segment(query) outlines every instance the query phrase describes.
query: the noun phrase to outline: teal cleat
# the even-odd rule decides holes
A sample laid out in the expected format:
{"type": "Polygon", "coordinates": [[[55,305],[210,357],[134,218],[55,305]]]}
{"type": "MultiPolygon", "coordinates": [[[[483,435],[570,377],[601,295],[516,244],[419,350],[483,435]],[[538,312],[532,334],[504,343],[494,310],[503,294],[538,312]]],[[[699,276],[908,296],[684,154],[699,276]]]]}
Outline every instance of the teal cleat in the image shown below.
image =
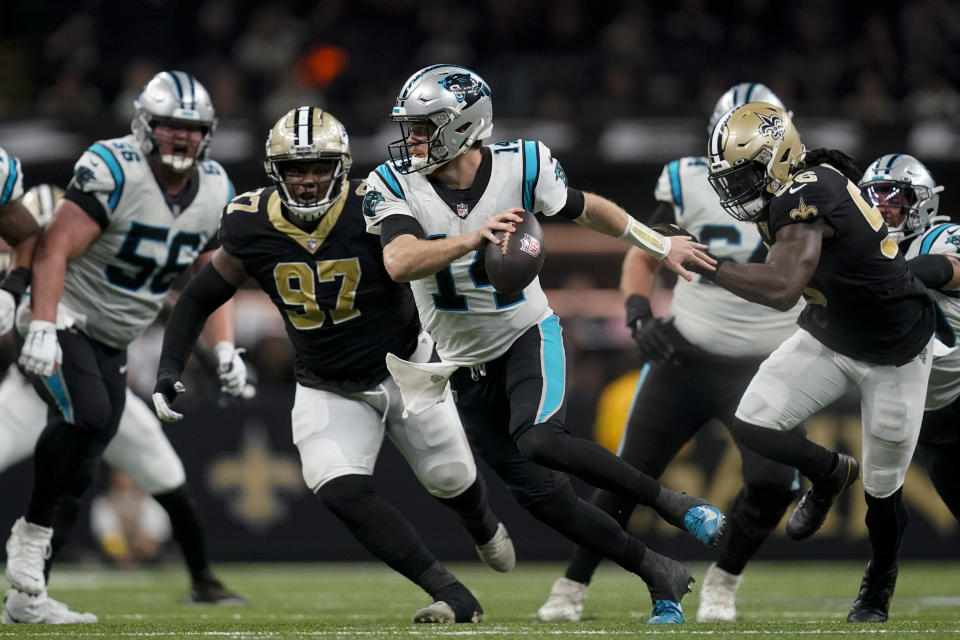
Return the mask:
{"type": "Polygon", "coordinates": [[[720,510],[707,504],[689,508],[684,517],[684,528],[703,544],[710,547],[716,547],[726,528],[726,518],[720,510]]]}
{"type": "Polygon", "coordinates": [[[653,609],[652,616],[647,622],[647,624],[683,624],[684,620],[681,607],[679,602],[668,600],[655,600],[653,603],[653,609]]]}

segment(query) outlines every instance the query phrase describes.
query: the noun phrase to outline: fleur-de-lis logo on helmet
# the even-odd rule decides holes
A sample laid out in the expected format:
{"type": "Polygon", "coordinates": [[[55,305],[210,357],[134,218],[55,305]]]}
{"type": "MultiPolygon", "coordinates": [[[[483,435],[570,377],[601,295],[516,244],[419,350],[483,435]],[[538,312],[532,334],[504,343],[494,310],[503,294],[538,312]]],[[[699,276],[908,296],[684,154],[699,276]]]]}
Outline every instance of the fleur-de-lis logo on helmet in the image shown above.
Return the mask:
{"type": "Polygon", "coordinates": [[[771,115],[767,115],[760,113],[756,114],[761,121],[761,125],[758,130],[761,135],[768,135],[777,140],[783,139],[785,129],[780,116],[776,114],[771,115]]]}

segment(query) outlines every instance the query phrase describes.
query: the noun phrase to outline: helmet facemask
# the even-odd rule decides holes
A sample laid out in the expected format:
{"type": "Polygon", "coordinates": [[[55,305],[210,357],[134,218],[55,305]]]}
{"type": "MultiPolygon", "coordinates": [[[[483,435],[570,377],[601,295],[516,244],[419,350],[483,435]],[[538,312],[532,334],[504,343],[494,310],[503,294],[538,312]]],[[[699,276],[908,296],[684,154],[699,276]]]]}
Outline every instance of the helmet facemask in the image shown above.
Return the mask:
{"type": "Polygon", "coordinates": [[[414,117],[393,118],[400,126],[402,138],[389,143],[388,149],[392,161],[398,166],[410,168],[407,172],[421,172],[427,175],[434,172],[454,157],[444,145],[441,136],[445,127],[449,125],[451,118],[446,112],[439,112],[423,117],[414,117]],[[418,143],[411,143],[415,139],[418,143]]]}
{"type": "Polygon", "coordinates": [[[898,243],[923,233],[936,222],[950,219],[946,216],[938,216],[939,202],[939,193],[943,191],[943,186],[937,185],[931,173],[919,160],[908,154],[888,154],[879,158],[869,166],[859,183],[862,195],[868,203],[878,208],[887,226],[888,233],[898,243]]]}
{"type": "MultiPolygon", "coordinates": [[[[711,185],[720,197],[720,205],[733,217],[742,221],[752,221],[759,217],[771,196],[767,188],[769,181],[765,162],[760,158],[737,162],[732,167],[710,174],[709,179],[711,185]]],[[[765,150],[760,153],[761,157],[765,150]]]]}
{"type": "Polygon", "coordinates": [[[273,160],[267,172],[276,184],[283,202],[293,213],[306,220],[312,220],[320,217],[335,203],[342,193],[347,175],[342,156],[337,155],[309,160],[301,159],[273,160]]]}

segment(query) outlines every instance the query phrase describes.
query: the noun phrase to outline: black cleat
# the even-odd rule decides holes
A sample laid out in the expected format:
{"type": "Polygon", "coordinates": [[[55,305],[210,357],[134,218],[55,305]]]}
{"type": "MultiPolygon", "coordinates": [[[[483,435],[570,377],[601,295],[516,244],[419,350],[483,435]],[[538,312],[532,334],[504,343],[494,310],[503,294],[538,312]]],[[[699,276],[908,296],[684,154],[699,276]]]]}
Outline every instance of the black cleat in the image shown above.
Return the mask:
{"type": "Polygon", "coordinates": [[[823,524],[831,507],[839,495],[856,481],[859,475],[859,464],[855,458],[846,454],[840,453],[837,465],[828,477],[816,485],[812,486],[800,500],[788,519],[786,526],[786,535],[795,540],[803,540],[814,534],[823,524]]]}
{"type": "Polygon", "coordinates": [[[189,595],[189,601],[193,603],[204,604],[212,604],[224,606],[247,606],[248,600],[242,596],[233,592],[224,586],[216,577],[199,581],[193,583],[189,595]]]}
{"type": "Polygon", "coordinates": [[[887,621],[890,603],[893,596],[899,568],[895,565],[884,573],[875,576],[869,563],[863,577],[859,593],[847,617],[847,622],[866,623],[881,623],[887,621]]]}

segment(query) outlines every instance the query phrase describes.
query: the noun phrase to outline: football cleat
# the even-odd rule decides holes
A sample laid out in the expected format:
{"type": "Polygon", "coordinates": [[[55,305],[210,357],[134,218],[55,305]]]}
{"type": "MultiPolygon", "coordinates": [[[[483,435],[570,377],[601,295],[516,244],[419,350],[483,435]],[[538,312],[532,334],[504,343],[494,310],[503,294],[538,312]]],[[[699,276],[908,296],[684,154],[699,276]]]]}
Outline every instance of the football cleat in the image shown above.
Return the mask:
{"type": "Polygon", "coordinates": [[[726,518],[720,510],[710,505],[705,504],[688,509],[684,517],[684,528],[703,544],[710,547],[716,547],[726,528],[726,518]]]}
{"type": "Polygon", "coordinates": [[[438,601],[427,607],[422,608],[415,612],[412,618],[412,622],[417,623],[430,623],[451,624],[456,621],[456,617],[452,608],[446,602],[438,601]]]}
{"type": "Polygon", "coordinates": [[[700,593],[700,600],[696,618],[698,622],[731,622],[736,620],[735,596],[743,575],[735,575],[722,570],[714,562],[707,570],[700,593]]]}
{"type": "Polygon", "coordinates": [[[498,524],[495,534],[489,541],[475,548],[480,559],[489,567],[498,572],[510,572],[516,565],[516,556],[514,546],[505,526],[502,522],[498,524]]]}
{"type": "Polygon", "coordinates": [[[2,623],[7,624],[90,624],[98,622],[97,616],[91,613],[72,611],[63,603],[47,596],[46,591],[34,595],[26,593],[12,587],[6,593],[3,603],[2,623]]]}
{"type": "Polygon", "coordinates": [[[51,553],[52,528],[29,523],[21,516],[14,524],[6,544],[7,561],[6,568],[6,578],[12,587],[28,594],[38,595],[44,592],[46,586],[44,574],[44,566],[51,553]]]}
{"type": "Polygon", "coordinates": [[[800,500],[788,519],[786,525],[786,534],[794,540],[802,540],[810,537],[821,527],[826,518],[831,507],[839,495],[856,481],[859,475],[859,464],[856,459],[849,455],[840,453],[837,465],[827,478],[820,483],[813,485],[800,500]]]}
{"type": "Polygon", "coordinates": [[[874,622],[886,622],[898,575],[898,569],[897,564],[881,575],[874,575],[869,562],[863,577],[859,593],[847,617],[847,622],[865,623],[874,622]]]}
{"type": "Polygon", "coordinates": [[[652,617],[648,619],[647,624],[683,624],[684,620],[680,603],[668,600],[657,600],[653,602],[653,608],[652,617]]]}
{"type": "Polygon", "coordinates": [[[540,621],[549,622],[576,622],[580,621],[584,604],[587,598],[588,586],[565,577],[560,577],[554,582],[547,600],[538,610],[537,617],[540,621]]]}
{"type": "Polygon", "coordinates": [[[247,606],[248,600],[225,587],[220,581],[214,578],[198,581],[193,583],[188,598],[189,602],[201,604],[212,604],[224,606],[247,606]]]}

